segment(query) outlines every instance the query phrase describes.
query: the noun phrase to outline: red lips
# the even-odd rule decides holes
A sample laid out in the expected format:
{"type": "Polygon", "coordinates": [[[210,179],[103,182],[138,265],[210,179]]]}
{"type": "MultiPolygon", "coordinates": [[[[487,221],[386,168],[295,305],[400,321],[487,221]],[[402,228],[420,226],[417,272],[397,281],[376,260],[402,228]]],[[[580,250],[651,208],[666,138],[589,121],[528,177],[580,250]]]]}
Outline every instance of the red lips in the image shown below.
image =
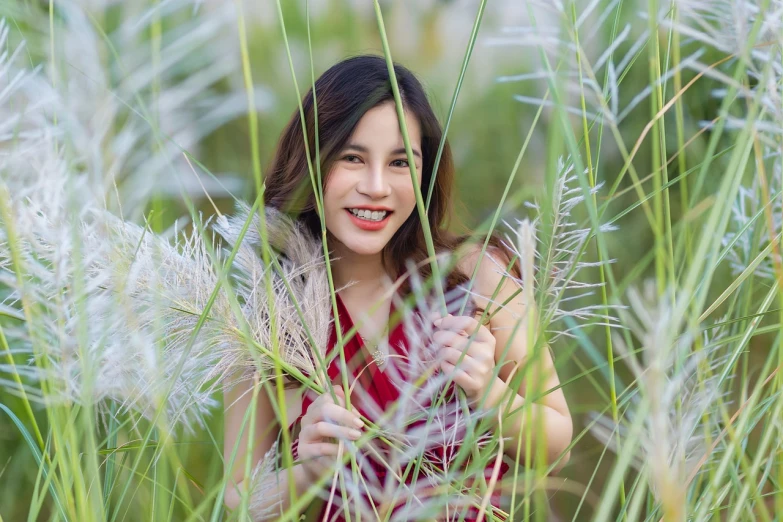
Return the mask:
{"type": "Polygon", "coordinates": [[[387,225],[392,212],[382,207],[373,208],[369,207],[355,207],[360,209],[380,211],[381,210],[387,210],[386,216],[380,221],[371,221],[357,217],[349,209],[345,209],[356,226],[363,230],[370,231],[377,231],[382,229],[387,225]]]}

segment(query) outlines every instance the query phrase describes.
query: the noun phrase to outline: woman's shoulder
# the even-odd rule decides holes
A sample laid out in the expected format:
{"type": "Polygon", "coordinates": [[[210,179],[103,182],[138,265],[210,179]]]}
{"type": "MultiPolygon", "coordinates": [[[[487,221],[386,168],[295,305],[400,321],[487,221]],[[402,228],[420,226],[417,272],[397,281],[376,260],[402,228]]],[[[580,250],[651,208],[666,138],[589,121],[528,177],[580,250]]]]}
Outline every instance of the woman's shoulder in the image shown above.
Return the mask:
{"type": "Polygon", "coordinates": [[[499,246],[489,245],[484,250],[481,245],[467,245],[460,248],[460,258],[457,264],[457,268],[470,279],[476,271],[473,286],[474,290],[486,295],[491,295],[499,284],[511,274],[506,270],[510,259],[507,253],[499,246]],[[484,293],[488,290],[489,294],[484,293]]]}
{"type": "Polygon", "coordinates": [[[512,327],[524,314],[525,307],[521,290],[521,281],[513,268],[509,270],[511,258],[507,251],[500,247],[489,245],[484,251],[481,245],[469,246],[458,263],[458,267],[469,279],[476,272],[471,288],[471,294],[474,302],[479,309],[486,311],[492,328],[503,328],[512,327]]]}

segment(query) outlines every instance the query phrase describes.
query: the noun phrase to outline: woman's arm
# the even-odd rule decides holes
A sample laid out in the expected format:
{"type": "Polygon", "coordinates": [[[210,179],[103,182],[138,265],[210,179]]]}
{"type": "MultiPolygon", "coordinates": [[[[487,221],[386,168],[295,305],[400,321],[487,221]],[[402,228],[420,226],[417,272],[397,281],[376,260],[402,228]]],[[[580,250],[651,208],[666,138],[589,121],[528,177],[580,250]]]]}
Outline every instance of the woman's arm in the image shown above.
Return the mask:
{"type": "MultiPolygon", "coordinates": [[[[228,466],[239,437],[238,446],[231,470],[226,469],[225,473],[229,476],[224,497],[224,504],[232,510],[240,506],[243,493],[247,490],[250,477],[245,481],[245,461],[248,449],[249,422],[239,438],[245,415],[251,404],[254,384],[252,380],[246,380],[230,388],[224,388],[224,463],[228,466]]],[[[289,476],[293,477],[297,496],[306,491],[312,481],[301,465],[294,465],[290,476],[288,470],[282,470],[276,473],[277,480],[256,485],[260,492],[255,494],[251,491],[248,507],[252,509],[252,513],[262,513],[272,507],[279,501],[282,505],[275,507],[274,511],[285,510],[290,506],[289,489],[289,476]]],[[[262,388],[257,395],[253,450],[251,458],[251,472],[262,458],[272,446],[277,438],[280,426],[266,391],[262,388]]]]}
{"type": "MultiPolygon", "coordinates": [[[[495,362],[501,365],[498,376],[492,384],[487,395],[485,407],[497,406],[510,413],[502,419],[502,436],[511,438],[511,443],[504,444],[504,452],[512,458],[517,459],[517,442],[521,433],[524,449],[525,433],[528,408],[522,408],[525,402],[524,394],[529,388],[538,398],[529,407],[531,418],[531,435],[534,449],[538,443],[546,443],[547,462],[551,463],[561,456],[556,469],[562,468],[568,460],[569,454],[562,455],[571,443],[573,427],[569,409],[562,391],[548,346],[544,346],[525,370],[525,363],[529,356],[527,346],[527,326],[526,307],[518,285],[500,273],[504,257],[488,249],[481,260],[473,286],[476,303],[487,310],[487,315],[492,314],[488,327],[495,340],[495,362]],[[514,390],[509,386],[517,370],[526,372],[518,388],[514,390]],[[539,428],[544,435],[545,441],[536,441],[539,428]],[[489,258],[491,253],[498,263],[489,258]],[[541,396],[546,390],[554,390],[541,396]],[[498,309],[499,304],[506,304],[498,309]]],[[[480,248],[476,248],[461,261],[460,268],[467,274],[472,274],[474,268],[479,261],[480,248]]]]}
{"type": "MultiPolygon", "coordinates": [[[[498,406],[504,413],[502,420],[502,432],[498,435],[507,439],[504,445],[504,452],[514,460],[523,459],[525,465],[533,465],[532,459],[524,457],[524,452],[528,414],[530,422],[531,447],[536,448],[539,442],[537,435],[541,429],[544,436],[546,447],[546,459],[547,465],[559,459],[553,472],[561,470],[569,460],[570,452],[563,454],[565,450],[571,443],[573,427],[570,415],[566,410],[565,414],[551,406],[547,405],[544,399],[525,406],[526,401],[520,393],[514,392],[506,382],[499,378],[488,394],[486,404],[490,407],[498,406]],[[543,423],[540,429],[538,424],[543,423]]],[[[491,416],[497,426],[497,416],[491,416]]]]}

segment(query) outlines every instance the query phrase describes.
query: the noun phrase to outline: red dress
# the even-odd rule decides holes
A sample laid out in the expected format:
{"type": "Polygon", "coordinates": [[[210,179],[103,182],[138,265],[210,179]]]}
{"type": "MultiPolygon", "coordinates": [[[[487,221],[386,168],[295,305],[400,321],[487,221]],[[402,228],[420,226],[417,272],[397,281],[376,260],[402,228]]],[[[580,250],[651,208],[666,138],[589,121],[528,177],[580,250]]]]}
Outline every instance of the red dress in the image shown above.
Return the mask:
{"type": "MultiPolygon", "coordinates": [[[[389,350],[391,355],[380,370],[372,358],[366,357],[360,336],[356,334],[344,344],[345,359],[350,375],[348,382],[352,387],[351,404],[365,416],[383,427],[387,420],[381,419],[388,407],[400,398],[401,390],[409,400],[397,406],[410,410],[405,404],[414,406],[405,420],[403,431],[425,433],[419,437],[421,450],[435,463],[439,465],[440,479],[429,479],[421,469],[412,491],[402,488],[398,477],[387,477],[389,466],[376,458],[362,446],[357,458],[361,471],[361,479],[352,486],[346,486],[348,502],[352,520],[356,520],[354,504],[362,504],[362,521],[372,521],[383,505],[393,506],[391,520],[414,520],[419,515],[425,519],[476,521],[479,509],[456,501],[447,511],[442,500],[443,494],[428,493],[444,482],[442,470],[448,467],[459,449],[459,441],[454,440],[455,433],[459,433],[459,422],[443,423],[443,414],[461,416],[453,401],[440,411],[439,422],[447,427],[440,432],[427,431],[426,421],[420,417],[428,411],[429,402],[419,396],[420,387],[411,386],[411,367],[398,371],[399,362],[406,360],[410,348],[404,321],[400,322],[389,331],[389,350]],[[437,515],[425,508],[439,509],[437,515]],[[409,419],[419,413],[414,420],[409,419]]],[[[333,383],[342,386],[340,355],[333,350],[338,345],[336,326],[334,321],[326,356],[331,359],[327,373],[333,383]]],[[[328,521],[343,522],[344,518],[342,494],[338,480],[331,507],[324,502],[317,520],[322,522],[329,506],[328,521]]],[[[341,328],[345,335],[353,326],[353,321],[338,294],[336,299],[341,328]]],[[[490,498],[490,504],[499,508],[500,500],[499,483],[509,466],[502,462],[499,471],[498,483],[490,498]]],[[[316,397],[312,392],[306,392],[302,399],[302,412],[292,425],[298,424],[316,397]]],[[[483,471],[488,484],[494,466],[494,457],[483,471]]],[[[342,480],[352,482],[351,464],[349,460],[342,480]]],[[[332,484],[329,480],[321,497],[328,500],[332,484]]],[[[491,517],[488,505],[483,520],[502,520],[499,516],[491,517]]],[[[380,452],[384,452],[384,444],[373,441],[369,443],[380,452]]],[[[397,476],[404,472],[407,462],[398,463],[397,476]]],[[[476,488],[472,499],[480,504],[480,490],[476,488]]],[[[413,467],[404,481],[408,486],[412,483],[413,467]]],[[[293,441],[293,457],[298,460],[297,441],[293,441]]],[[[406,414],[398,413],[394,418],[398,420],[406,414]]],[[[452,383],[449,391],[453,394],[455,384],[452,383]]]]}

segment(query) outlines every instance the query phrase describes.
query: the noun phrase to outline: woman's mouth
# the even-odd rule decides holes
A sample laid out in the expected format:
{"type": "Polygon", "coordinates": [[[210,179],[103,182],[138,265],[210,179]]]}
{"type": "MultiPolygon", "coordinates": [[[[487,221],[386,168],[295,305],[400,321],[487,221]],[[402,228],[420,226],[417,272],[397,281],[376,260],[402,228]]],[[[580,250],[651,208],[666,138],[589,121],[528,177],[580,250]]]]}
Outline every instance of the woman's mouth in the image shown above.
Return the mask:
{"type": "Polygon", "coordinates": [[[392,213],[391,211],[381,210],[372,211],[367,209],[349,208],[344,210],[348,213],[355,225],[364,230],[373,231],[380,230],[386,226],[392,213]]]}

